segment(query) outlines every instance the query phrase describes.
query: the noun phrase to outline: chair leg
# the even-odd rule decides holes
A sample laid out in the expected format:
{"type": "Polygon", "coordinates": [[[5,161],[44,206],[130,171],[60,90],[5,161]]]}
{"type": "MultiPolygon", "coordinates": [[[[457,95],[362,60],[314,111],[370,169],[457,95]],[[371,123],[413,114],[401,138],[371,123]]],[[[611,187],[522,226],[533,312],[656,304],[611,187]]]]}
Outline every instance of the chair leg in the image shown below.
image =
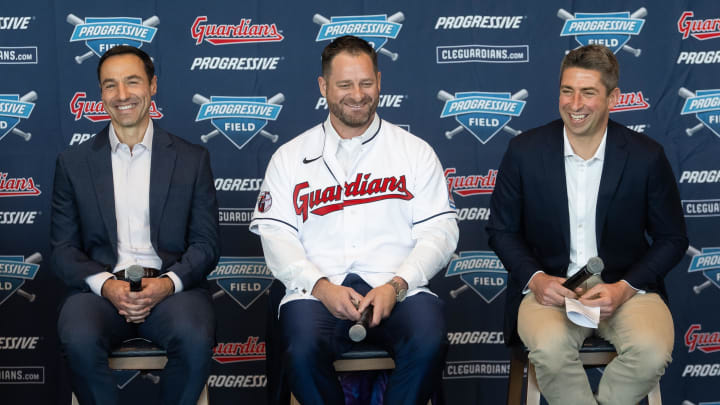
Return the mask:
{"type": "Polygon", "coordinates": [[[75,395],[73,391],[71,401],[71,405],[79,405],[79,403],[76,396],[75,395]]]}
{"type": "Polygon", "coordinates": [[[204,386],[202,391],[198,399],[197,404],[198,405],[209,405],[208,388],[207,382],[204,386]]]}
{"type": "Polygon", "coordinates": [[[290,405],[301,405],[297,399],[295,398],[294,394],[291,393],[290,401],[290,405]]]}
{"type": "Polygon", "coordinates": [[[539,388],[537,383],[535,371],[534,366],[531,361],[528,361],[528,367],[527,390],[526,405],[539,405],[541,396],[539,388]]]}
{"type": "Polygon", "coordinates": [[[660,386],[659,381],[658,383],[650,392],[647,397],[648,399],[648,405],[662,405],[662,401],[661,397],[660,386]]]}
{"type": "Polygon", "coordinates": [[[520,358],[514,354],[511,357],[509,377],[508,381],[507,400],[506,405],[522,405],[522,394],[524,370],[525,365],[521,358],[520,358]]]}

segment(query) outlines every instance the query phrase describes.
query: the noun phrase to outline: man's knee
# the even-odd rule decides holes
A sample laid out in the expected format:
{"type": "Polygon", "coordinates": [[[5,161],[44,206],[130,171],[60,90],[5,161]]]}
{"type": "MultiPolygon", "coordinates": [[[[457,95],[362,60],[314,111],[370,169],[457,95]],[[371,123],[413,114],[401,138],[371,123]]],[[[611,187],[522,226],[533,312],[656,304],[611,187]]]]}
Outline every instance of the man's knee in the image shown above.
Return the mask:
{"type": "Polygon", "coordinates": [[[672,348],[662,339],[656,339],[649,337],[645,339],[636,339],[622,348],[618,354],[623,361],[633,366],[636,371],[639,378],[647,378],[651,379],[663,374],[665,369],[671,360],[672,348]]]}
{"type": "Polygon", "coordinates": [[[535,367],[546,374],[555,375],[562,371],[573,358],[577,358],[577,349],[572,347],[570,344],[562,339],[549,339],[545,341],[539,342],[538,346],[530,351],[529,358],[535,367]]]}

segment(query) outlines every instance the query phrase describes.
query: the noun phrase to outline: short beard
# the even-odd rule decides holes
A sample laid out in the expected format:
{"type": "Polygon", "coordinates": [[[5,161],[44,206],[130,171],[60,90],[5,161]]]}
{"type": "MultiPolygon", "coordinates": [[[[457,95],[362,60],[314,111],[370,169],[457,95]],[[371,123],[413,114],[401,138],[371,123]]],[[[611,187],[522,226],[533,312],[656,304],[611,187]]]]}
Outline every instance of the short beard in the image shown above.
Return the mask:
{"type": "MultiPolygon", "coordinates": [[[[356,118],[350,115],[345,114],[341,105],[343,101],[342,100],[338,103],[332,103],[328,102],[330,112],[345,125],[351,128],[357,128],[362,127],[372,120],[379,102],[379,97],[373,101],[367,115],[356,118]]],[[[367,103],[369,97],[363,98],[363,102],[367,103]]]]}

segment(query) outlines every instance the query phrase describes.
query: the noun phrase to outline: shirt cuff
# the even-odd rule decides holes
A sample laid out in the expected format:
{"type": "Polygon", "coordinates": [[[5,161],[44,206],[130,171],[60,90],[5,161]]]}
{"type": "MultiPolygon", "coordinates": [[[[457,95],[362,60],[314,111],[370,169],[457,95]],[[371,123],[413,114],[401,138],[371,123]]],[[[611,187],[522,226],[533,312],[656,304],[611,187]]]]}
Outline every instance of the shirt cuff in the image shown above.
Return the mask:
{"type": "Polygon", "coordinates": [[[414,267],[404,264],[397,269],[394,275],[403,279],[408,285],[408,291],[411,291],[417,288],[427,285],[429,281],[428,281],[423,272],[413,268],[414,267]]]}
{"type": "Polygon", "coordinates": [[[532,291],[529,289],[529,285],[533,277],[539,273],[544,273],[544,271],[540,270],[539,270],[535,272],[528,281],[528,282],[525,286],[522,291],[523,296],[527,294],[532,291]]]}
{"type": "Polygon", "coordinates": [[[86,282],[93,293],[99,296],[102,296],[102,287],[106,281],[110,278],[117,279],[112,273],[108,272],[100,272],[85,278],[85,282],[86,282]]]}
{"type": "Polygon", "coordinates": [[[626,280],[625,279],[621,279],[621,281],[625,282],[625,283],[636,291],[636,293],[641,294],[645,294],[646,292],[645,290],[639,289],[635,287],[626,280]]]}
{"type": "Polygon", "coordinates": [[[174,294],[183,291],[183,284],[181,280],[174,271],[170,271],[160,276],[165,277],[166,276],[171,279],[174,285],[174,294]]]}

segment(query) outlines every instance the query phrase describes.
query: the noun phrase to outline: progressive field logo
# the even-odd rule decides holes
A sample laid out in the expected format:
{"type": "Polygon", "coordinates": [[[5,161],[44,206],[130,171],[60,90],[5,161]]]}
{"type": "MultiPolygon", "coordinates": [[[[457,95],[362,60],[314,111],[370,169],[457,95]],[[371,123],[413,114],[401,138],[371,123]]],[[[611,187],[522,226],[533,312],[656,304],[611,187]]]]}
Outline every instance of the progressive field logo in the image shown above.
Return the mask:
{"type": "Polygon", "coordinates": [[[464,284],[457,288],[450,291],[450,295],[454,300],[461,294],[469,290],[473,291],[483,299],[488,304],[494,300],[506,289],[508,274],[503,265],[495,253],[488,251],[467,251],[455,256],[448,265],[445,277],[459,276],[464,284]]]}
{"type": "Polygon", "coordinates": [[[647,10],[644,6],[632,13],[628,12],[598,13],[578,13],[572,14],[562,8],[558,10],[557,16],[565,21],[559,36],[573,36],[581,46],[592,44],[604,45],[616,53],[621,49],[639,57],[641,53],[641,49],[636,49],[626,45],[632,36],[639,35],[645,22],[644,18],[647,14],[647,10]]]}
{"type": "Polygon", "coordinates": [[[688,269],[688,273],[702,273],[706,280],[702,283],[693,287],[693,292],[698,295],[705,289],[713,285],[720,289],[720,248],[716,247],[698,249],[694,247],[690,246],[687,251],[687,255],[691,256],[690,264],[688,269]]]}
{"type": "Polygon", "coordinates": [[[37,274],[40,267],[39,263],[43,260],[40,253],[35,253],[26,258],[20,255],[12,255],[0,256],[0,305],[6,301],[11,296],[16,293],[31,303],[36,299],[36,295],[28,292],[21,288],[27,280],[33,280],[37,274]]]}
{"type": "Polygon", "coordinates": [[[700,123],[691,128],[686,128],[686,134],[690,137],[705,126],[720,138],[720,89],[713,89],[699,90],[693,92],[682,86],[678,91],[679,96],[686,98],[680,114],[685,115],[695,114],[700,123]]]}
{"type": "Polygon", "coordinates": [[[18,94],[0,94],[0,141],[10,132],[21,137],[26,141],[31,140],[31,133],[25,132],[16,127],[19,123],[21,119],[28,119],[36,105],[32,102],[38,99],[37,92],[31,91],[21,96],[18,94]]]}
{"type": "Polygon", "coordinates": [[[221,257],[218,264],[214,270],[207,276],[207,280],[216,282],[220,289],[213,294],[213,299],[217,299],[225,295],[229,296],[239,305],[246,310],[264,293],[269,289],[274,279],[263,258],[261,257],[221,257]]]}
{"type": "Polygon", "coordinates": [[[482,144],[486,143],[502,129],[514,136],[522,132],[514,129],[507,125],[513,117],[519,117],[524,108],[528,94],[527,90],[523,89],[511,95],[509,92],[458,92],[453,95],[442,89],[437,94],[437,99],[445,102],[440,118],[453,117],[460,125],[454,129],[446,132],[446,138],[451,139],[465,129],[477,138],[482,144]]]}
{"type": "Polygon", "coordinates": [[[83,42],[91,50],[75,57],[76,63],[80,64],[94,55],[99,57],[112,47],[120,45],[129,45],[139,48],[145,43],[150,43],[157,32],[156,26],[160,23],[159,17],[153,16],[144,20],[134,17],[86,17],[84,20],[73,14],[68,14],[65,21],[75,26],[70,38],[70,42],[83,42]]]}
{"type": "Polygon", "coordinates": [[[331,41],[339,37],[347,35],[351,35],[359,37],[370,43],[374,48],[376,52],[384,55],[390,57],[392,61],[398,60],[398,54],[383,47],[389,39],[396,39],[402,27],[400,23],[404,21],[405,17],[401,10],[389,17],[385,14],[354,16],[334,16],[328,19],[320,14],[316,14],[312,17],[312,21],[320,26],[315,42],[326,41],[331,41]]]}
{"type": "Polygon", "coordinates": [[[195,122],[209,120],[215,129],[209,133],[201,136],[200,139],[205,143],[219,134],[223,134],[232,144],[241,149],[258,133],[275,143],[279,137],[263,129],[269,121],[275,121],[279,116],[285,97],[281,92],[270,98],[261,96],[249,97],[215,96],[208,98],[199,94],[193,95],[192,101],[200,106],[195,122]]]}

